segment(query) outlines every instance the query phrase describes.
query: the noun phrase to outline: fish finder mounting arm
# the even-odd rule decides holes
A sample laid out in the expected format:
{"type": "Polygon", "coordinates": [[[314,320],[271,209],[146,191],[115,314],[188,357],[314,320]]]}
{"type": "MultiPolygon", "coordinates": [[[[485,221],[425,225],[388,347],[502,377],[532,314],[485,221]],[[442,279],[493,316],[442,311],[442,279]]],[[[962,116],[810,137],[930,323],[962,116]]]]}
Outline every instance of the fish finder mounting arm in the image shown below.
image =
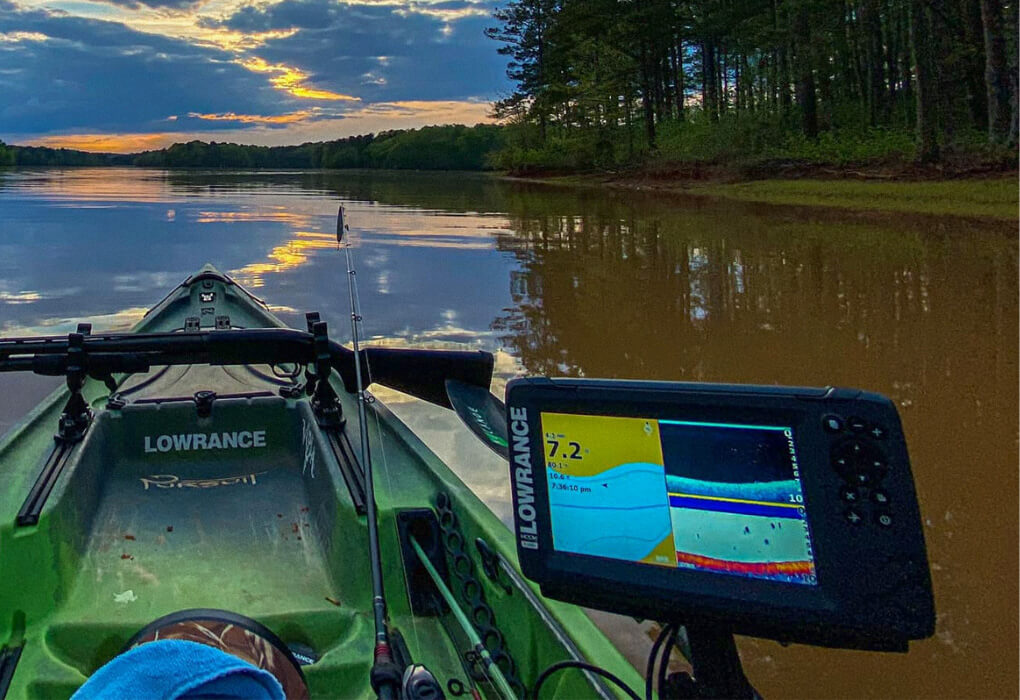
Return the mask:
{"type": "MultiPolygon", "coordinates": [[[[670,689],[669,696],[679,698],[721,698],[744,699],[759,697],[744,674],[733,635],[730,631],[718,627],[689,624],[685,626],[688,643],[687,655],[692,667],[692,674],[674,674],[666,684],[670,689]]],[[[668,663],[670,649],[663,653],[663,664],[668,663]]],[[[659,688],[660,696],[664,695],[664,688],[659,688]]]]}

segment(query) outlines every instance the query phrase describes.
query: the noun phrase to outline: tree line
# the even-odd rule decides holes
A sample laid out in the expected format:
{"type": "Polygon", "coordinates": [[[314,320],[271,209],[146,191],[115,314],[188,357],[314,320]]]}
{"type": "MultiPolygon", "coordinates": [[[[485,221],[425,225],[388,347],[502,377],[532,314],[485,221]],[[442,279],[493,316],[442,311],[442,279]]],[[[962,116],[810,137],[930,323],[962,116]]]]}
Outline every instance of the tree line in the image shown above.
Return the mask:
{"type": "Polygon", "coordinates": [[[134,154],[101,154],[65,149],[38,147],[6,146],[0,141],[0,165],[47,166],[133,166],[144,167],[345,169],[355,168],[443,170],[480,170],[488,167],[488,156],[501,146],[502,128],[495,125],[480,124],[473,127],[458,125],[425,127],[413,130],[395,130],[328,141],[273,147],[197,141],[174,144],[168,148],[134,154]]]}
{"type": "Polygon", "coordinates": [[[810,153],[824,143],[872,141],[875,154],[902,147],[904,134],[913,141],[907,145],[919,161],[933,162],[954,149],[1017,144],[1017,0],[512,0],[494,14],[498,24],[486,33],[502,45],[515,91],[496,104],[496,113],[512,126],[502,160],[507,167],[549,164],[603,165],[627,161],[645,154],[676,159],[717,154],[810,153]]]}
{"type": "Polygon", "coordinates": [[[15,164],[14,154],[12,150],[8,148],[4,142],[0,139],[0,166],[6,166],[15,164]]]}

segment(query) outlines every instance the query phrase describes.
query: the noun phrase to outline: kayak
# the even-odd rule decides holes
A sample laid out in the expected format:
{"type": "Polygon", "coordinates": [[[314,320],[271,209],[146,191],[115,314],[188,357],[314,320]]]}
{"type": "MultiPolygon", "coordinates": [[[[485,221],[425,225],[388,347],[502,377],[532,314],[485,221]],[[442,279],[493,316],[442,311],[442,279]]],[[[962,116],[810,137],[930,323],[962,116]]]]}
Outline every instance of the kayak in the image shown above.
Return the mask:
{"type": "MultiPolygon", "coordinates": [[[[99,669],[135,644],[190,625],[188,634],[214,634],[222,645],[230,628],[249,629],[291,668],[288,695],[314,697],[373,697],[373,597],[358,405],[351,372],[330,372],[329,360],[351,356],[312,315],[307,330],[287,329],[260,299],[208,264],[169,293],[131,330],[138,338],[92,335],[87,326],[65,338],[0,340],[0,360],[13,367],[67,377],[67,385],[47,398],[0,441],[0,698],[67,698],[99,669]]],[[[365,432],[372,454],[379,551],[394,660],[400,671],[424,664],[448,696],[525,695],[545,668],[561,660],[591,660],[636,688],[645,682],[581,608],[547,599],[520,574],[512,532],[381,401],[365,397],[365,432]]],[[[432,366],[416,369],[380,351],[369,358],[368,377],[441,404],[441,372],[432,366]]],[[[559,673],[543,687],[542,697],[616,697],[617,692],[591,673],[559,673]]],[[[488,380],[483,369],[464,370],[478,386],[488,380]]]]}

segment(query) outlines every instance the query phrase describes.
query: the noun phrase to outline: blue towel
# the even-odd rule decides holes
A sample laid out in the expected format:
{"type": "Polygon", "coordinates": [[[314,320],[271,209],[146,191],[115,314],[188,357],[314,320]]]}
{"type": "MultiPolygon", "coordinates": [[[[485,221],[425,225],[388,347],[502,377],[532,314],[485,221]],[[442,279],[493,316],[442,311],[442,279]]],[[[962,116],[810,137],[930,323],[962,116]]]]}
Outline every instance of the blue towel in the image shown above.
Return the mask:
{"type": "Polygon", "coordinates": [[[282,686],[272,674],[221,650],[195,642],[176,640],[160,640],[138,646],[116,657],[93,674],[73,696],[71,700],[120,700],[126,698],[150,698],[154,700],[195,700],[202,698],[261,700],[285,700],[282,686]]]}

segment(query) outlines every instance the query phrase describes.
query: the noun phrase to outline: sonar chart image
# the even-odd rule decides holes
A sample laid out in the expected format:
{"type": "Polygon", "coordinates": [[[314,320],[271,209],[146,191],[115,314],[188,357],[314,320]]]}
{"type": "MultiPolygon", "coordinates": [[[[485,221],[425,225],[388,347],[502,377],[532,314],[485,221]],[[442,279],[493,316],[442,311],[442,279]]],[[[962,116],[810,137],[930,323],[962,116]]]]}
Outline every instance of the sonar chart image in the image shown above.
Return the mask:
{"type": "Polygon", "coordinates": [[[543,413],[542,419],[554,547],[560,551],[725,574],[808,584],[816,583],[813,554],[804,509],[792,431],[782,427],[543,413]]]}
{"type": "Polygon", "coordinates": [[[814,561],[806,517],[792,430],[784,427],[661,421],[660,429],[677,566],[782,581],[812,584],[816,582],[814,561]]]}

